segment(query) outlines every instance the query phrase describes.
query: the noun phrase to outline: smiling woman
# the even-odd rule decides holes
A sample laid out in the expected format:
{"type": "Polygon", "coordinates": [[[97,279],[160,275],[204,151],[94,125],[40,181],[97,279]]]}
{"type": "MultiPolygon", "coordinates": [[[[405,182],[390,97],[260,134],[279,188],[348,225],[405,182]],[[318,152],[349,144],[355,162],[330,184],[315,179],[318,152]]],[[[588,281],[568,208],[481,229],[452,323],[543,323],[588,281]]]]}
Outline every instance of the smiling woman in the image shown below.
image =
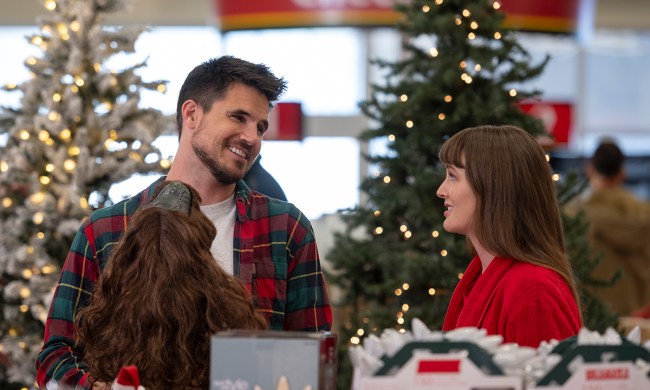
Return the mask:
{"type": "Polygon", "coordinates": [[[462,167],[449,164],[446,168],[447,173],[446,178],[438,190],[438,196],[445,199],[445,206],[448,210],[444,212],[445,220],[442,226],[449,232],[458,233],[470,237],[474,237],[475,210],[476,206],[476,198],[466,175],[466,170],[462,167]]]}
{"type": "Polygon", "coordinates": [[[514,126],[482,126],[463,130],[444,143],[440,152],[440,159],[447,168],[447,175],[436,194],[446,202],[444,228],[448,231],[465,235],[474,257],[453,294],[443,326],[444,330],[470,326],[486,329],[488,333],[502,336],[504,342],[536,347],[543,341],[553,339],[560,340],[577,334],[582,325],[577,288],[566,252],[562,226],[550,168],[541,147],[530,134],[514,126]]]}

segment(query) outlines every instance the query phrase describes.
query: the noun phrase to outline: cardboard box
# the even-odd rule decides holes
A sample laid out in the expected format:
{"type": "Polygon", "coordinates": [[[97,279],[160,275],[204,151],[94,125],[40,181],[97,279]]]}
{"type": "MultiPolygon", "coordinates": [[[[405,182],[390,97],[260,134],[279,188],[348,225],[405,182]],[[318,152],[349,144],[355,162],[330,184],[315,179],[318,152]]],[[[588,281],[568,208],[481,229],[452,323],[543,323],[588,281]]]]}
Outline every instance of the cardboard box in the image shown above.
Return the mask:
{"type": "Polygon", "coordinates": [[[302,390],[306,389],[317,390],[336,390],[336,380],[337,354],[336,348],[337,336],[330,332],[249,331],[226,331],[215,334],[211,339],[210,390],[251,390],[255,389],[272,390],[302,390]]]}

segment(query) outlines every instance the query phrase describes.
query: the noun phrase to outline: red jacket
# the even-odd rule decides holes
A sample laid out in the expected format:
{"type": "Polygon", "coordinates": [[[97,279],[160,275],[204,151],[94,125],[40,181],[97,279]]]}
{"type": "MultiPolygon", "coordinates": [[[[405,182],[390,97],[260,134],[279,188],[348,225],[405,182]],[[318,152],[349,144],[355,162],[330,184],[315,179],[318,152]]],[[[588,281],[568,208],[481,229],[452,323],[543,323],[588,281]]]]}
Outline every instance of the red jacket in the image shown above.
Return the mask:
{"type": "Polygon", "coordinates": [[[483,273],[480,258],[476,257],[471,262],[454,292],[444,321],[443,330],[470,326],[486,329],[489,335],[498,334],[504,337],[504,343],[516,343],[523,346],[539,347],[540,341],[554,339],[560,340],[576,335],[582,326],[578,306],[569,286],[557,272],[543,267],[512,259],[495,257],[483,273]]]}

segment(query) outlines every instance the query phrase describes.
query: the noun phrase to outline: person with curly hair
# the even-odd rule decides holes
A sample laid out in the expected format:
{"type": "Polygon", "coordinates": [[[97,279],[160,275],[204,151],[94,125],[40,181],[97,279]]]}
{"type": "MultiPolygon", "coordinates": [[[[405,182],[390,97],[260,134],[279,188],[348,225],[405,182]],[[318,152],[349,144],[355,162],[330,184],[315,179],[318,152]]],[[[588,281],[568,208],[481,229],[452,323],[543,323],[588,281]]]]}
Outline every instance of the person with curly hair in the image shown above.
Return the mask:
{"type": "Polygon", "coordinates": [[[133,216],[128,229],[113,251],[94,291],[89,305],[80,310],[75,320],[78,347],[83,351],[83,357],[97,381],[112,383],[122,366],[133,365],[137,367],[143,387],[151,389],[207,389],[209,380],[210,336],[218,331],[228,329],[266,329],[268,325],[264,317],[255,312],[250,295],[242,283],[231,275],[227,274],[211,254],[210,247],[216,233],[215,225],[200,211],[200,197],[194,189],[179,182],[161,182],[162,190],[150,205],[139,210],[133,216]]]}

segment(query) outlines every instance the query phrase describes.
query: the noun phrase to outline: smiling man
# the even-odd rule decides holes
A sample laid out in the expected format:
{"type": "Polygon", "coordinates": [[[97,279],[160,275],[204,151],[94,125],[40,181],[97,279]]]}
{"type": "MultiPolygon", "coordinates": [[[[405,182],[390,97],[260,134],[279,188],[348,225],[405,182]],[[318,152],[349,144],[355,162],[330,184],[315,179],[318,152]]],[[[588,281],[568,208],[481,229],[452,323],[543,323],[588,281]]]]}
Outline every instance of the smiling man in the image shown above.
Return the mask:
{"type": "MultiPolygon", "coordinates": [[[[242,180],[260,152],[262,139],[268,127],[268,117],[274,103],[286,89],[286,80],[274,76],[265,65],[252,63],[226,55],[199,65],[186,78],[179,95],[176,118],[179,131],[179,147],[166,180],[181,181],[194,187],[202,199],[201,210],[217,227],[217,235],[210,250],[226,271],[238,277],[252,294],[254,306],[266,319],[270,329],[283,330],[322,331],[331,329],[332,315],[311,222],[294,205],[251,191],[242,180]]],[[[83,351],[76,350],[74,320],[77,312],[88,304],[99,275],[109,258],[113,247],[123,234],[131,217],[136,210],[151,203],[154,192],[162,179],[133,197],[107,208],[95,211],[81,226],[65,261],[48,316],[42,350],[36,362],[39,387],[44,388],[110,388],[95,381],[83,361],[83,351]]]]}

